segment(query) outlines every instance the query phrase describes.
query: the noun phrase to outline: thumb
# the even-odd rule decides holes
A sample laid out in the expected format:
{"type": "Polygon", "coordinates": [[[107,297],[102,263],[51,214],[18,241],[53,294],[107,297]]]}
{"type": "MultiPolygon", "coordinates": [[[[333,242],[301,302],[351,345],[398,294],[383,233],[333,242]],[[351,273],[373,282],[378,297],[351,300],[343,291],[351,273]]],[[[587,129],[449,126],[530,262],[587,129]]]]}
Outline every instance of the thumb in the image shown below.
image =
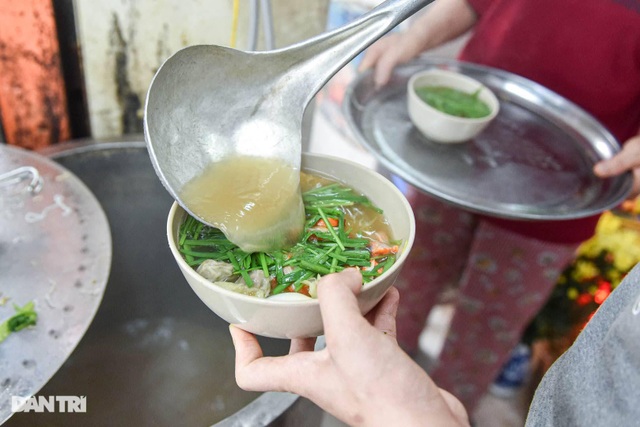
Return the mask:
{"type": "Polygon", "coordinates": [[[594,173],[600,177],[611,177],[640,166],[640,136],[637,136],[627,141],[623,146],[622,150],[614,156],[609,159],[601,161],[594,166],[594,173]]]}
{"type": "Polygon", "coordinates": [[[605,178],[617,175],[623,172],[627,169],[624,161],[617,156],[612,157],[612,158],[598,162],[594,167],[593,171],[598,177],[605,178]]]}
{"type": "Polygon", "coordinates": [[[345,327],[361,321],[366,323],[360,311],[356,297],[362,286],[362,277],[358,269],[350,268],[339,273],[327,275],[321,278],[318,284],[318,299],[323,320],[326,338],[342,336],[340,331],[344,331],[345,327]]]}

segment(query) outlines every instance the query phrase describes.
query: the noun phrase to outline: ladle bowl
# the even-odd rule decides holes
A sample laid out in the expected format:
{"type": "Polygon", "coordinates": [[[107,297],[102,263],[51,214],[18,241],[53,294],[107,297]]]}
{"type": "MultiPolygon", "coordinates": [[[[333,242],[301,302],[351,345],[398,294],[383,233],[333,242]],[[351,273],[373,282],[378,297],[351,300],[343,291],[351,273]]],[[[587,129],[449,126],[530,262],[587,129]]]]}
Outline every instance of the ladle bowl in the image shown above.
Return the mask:
{"type": "Polygon", "coordinates": [[[311,99],[334,74],[368,46],[405,19],[433,0],[388,0],[349,24],[287,48],[264,52],[248,52],[212,45],[200,45],[184,48],[166,60],[154,76],[146,97],[144,128],[145,138],[152,163],[162,183],[177,202],[191,215],[208,224],[200,212],[195,212],[181,197],[181,190],[191,179],[202,174],[207,166],[233,155],[240,155],[277,158],[299,171],[301,158],[301,124],[304,111],[311,99]]]}

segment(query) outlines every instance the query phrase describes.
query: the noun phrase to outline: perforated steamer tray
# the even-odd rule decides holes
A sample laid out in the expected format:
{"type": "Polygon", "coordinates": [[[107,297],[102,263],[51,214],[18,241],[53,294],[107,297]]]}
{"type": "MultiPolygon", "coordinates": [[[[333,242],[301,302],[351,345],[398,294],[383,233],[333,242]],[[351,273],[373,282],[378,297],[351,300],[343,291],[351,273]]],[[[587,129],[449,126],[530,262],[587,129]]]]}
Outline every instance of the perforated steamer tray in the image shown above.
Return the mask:
{"type": "Polygon", "coordinates": [[[449,59],[425,57],[397,68],[386,86],[376,90],[371,72],[360,74],[347,89],[343,107],[346,118],[358,141],[372,153],[382,165],[419,189],[440,199],[468,210],[498,217],[528,220],[549,220],[572,219],[594,215],[617,205],[626,198],[632,187],[632,173],[608,179],[600,179],[593,174],[592,168],[599,160],[609,158],[619,151],[619,144],[610,132],[588,113],[559,95],[534,82],[504,71],[449,59]],[[460,144],[440,144],[429,140],[413,126],[407,113],[406,84],[412,74],[432,68],[440,68],[462,73],[480,81],[494,91],[500,102],[500,111],[496,119],[476,138],[460,144]]]}
{"type": "Polygon", "coordinates": [[[0,345],[0,425],[12,415],[12,398],[34,396],[60,368],[78,344],[90,325],[101,303],[111,266],[112,244],[109,224],[101,206],[89,189],[73,174],[55,162],[31,151],[0,144],[0,174],[5,176],[20,168],[29,168],[33,176],[3,179],[0,185],[0,323],[15,314],[14,305],[23,306],[33,300],[38,317],[36,325],[11,334],[0,345]],[[41,190],[29,191],[29,185],[34,176],[41,179],[41,190]]]}

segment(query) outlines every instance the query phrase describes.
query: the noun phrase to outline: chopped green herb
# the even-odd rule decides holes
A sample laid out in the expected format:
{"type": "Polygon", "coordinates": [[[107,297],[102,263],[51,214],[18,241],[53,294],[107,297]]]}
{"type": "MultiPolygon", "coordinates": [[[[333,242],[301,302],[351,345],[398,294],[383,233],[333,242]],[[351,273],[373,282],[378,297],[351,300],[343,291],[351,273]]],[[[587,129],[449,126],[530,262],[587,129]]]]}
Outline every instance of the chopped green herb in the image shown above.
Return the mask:
{"type": "Polygon", "coordinates": [[[207,226],[189,215],[179,229],[179,250],[189,265],[195,269],[203,262],[209,259],[227,262],[232,264],[236,275],[243,278],[248,287],[255,286],[248,273],[260,269],[271,283],[271,295],[291,291],[304,292],[304,282],[319,276],[341,271],[348,267],[358,267],[362,269],[364,283],[376,278],[391,266],[397,257],[395,252],[380,256],[373,255],[371,249],[372,237],[353,233],[345,228],[346,209],[367,207],[380,214],[383,212],[371,203],[368,198],[341,184],[337,183],[311,189],[302,194],[305,207],[305,234],[294,247],[272,252],[248,254],[229,241],[219,229],[207,226]]]}
{"type": "Polygon", "coordinates": [[[416,88],[415,91],[419,98],[432,107],[447,114],[459,117],[468,118],[481,118],[489,115],[492,112],[488,105],[479,99],[479,95],[480,89],[471,94],[451,88],[443,86],[425,86],[416,88]]]}
{"type": "Polygon", "coordinates": [[[35,325],[37,321],[37,314],[34,309],[34,302],[30,302],[21,307],[15,304],[13,305],[16,312],[14,315],[0,324],[0,342],[4,341],[11,333],[19,331],[29,326],[35,325]]]}

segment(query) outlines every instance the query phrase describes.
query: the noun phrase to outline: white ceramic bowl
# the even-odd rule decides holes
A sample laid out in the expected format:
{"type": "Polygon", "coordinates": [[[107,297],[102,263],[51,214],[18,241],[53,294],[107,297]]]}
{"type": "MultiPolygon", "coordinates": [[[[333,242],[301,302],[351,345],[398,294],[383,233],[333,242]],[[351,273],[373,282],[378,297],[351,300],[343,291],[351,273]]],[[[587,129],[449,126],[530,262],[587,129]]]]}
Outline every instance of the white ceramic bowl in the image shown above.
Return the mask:
{"type": "MultiPolygon", "coordinates": [[[[175,202],[169,213],[167,227],[169,247],[179,267],[187,281],[197,295],[212,311],[225,320],[255,334],[275,338],[294,338],[318,336],[324,334],[318,300],[308,299],[298,301],[282,301],[249,296],[230,291],[213,284],[199,275],[185,262],[176,245],[176,240],[180,226],[187,213],[175,202]]],[[[376,205],[382,209],[391,227],[394,239],[400,239],[404,242],[393,266],[381,276],[363,286],[362,292],[358,296],[359,305],[362,312],[366,313],[376,305],[395,281],[406,258],[413,244],[415,235],[415,220],[411,207],[402,193],[388,180],[380,174],[357,163],[340,158],[314,154],[302,154],[302,169],[338,180],[364,194],[376,205]]]]}
{"type": "Polygon", "coordinates": [[[407,86],[407,102],[409,115],[413,123],[425,137],[433,141],[443,143],[457,143],[466,141],[472,138],[482,131],[497,115],[499,111],[499,101],[493,92],[479,81],[462,74],[450,71],[438,69],[433,69],[414,74],[409,80],[407,86]],[[490,115],[480,118],[464,118],[451,115],[440,111],[424,102],[416,93],[415,89],[425,86],[443,86],[469,93],[473,93],[480,88],[479,99],[487,104],[491,111],[490,115]]]}

